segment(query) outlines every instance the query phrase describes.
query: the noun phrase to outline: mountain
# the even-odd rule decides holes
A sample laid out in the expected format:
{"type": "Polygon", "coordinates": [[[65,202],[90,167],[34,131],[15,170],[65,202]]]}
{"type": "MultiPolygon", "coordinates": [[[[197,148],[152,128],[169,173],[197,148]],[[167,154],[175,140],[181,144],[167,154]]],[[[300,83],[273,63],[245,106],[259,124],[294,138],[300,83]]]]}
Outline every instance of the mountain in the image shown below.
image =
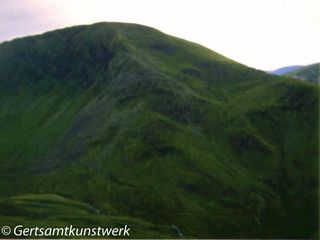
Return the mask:
{"type": "Polygon", "coordinates": [[[314,63],[316,64],[312,64],[287,73],[285,75],[298,79],[305,80],[303,81],[308,81],[314,83],[318,83],[319,85],[320,77],[320,63],[314,63]]]}
{"type": "Polygon", "coordinates": [[[129,224],[132,238],[310,238],[318,236],[318,159],[319,155],[318,126],[319,90],[316,85],[286,77],[274,76],[247,67],[224,57],[200,45],[170,36],[145,26],[119,23],[99,23],[87,26],[78,26],[14,40],[0,45],[0,225],[63,226],[121,226],[129,224]]]}
{"type": "Polygon", "coordinates": [[[272,71],[268,72],[275,75],[283,75],[306,81],[308,81],[314,83],[319,83],[320,75],[320,63],[317,63],[305,66],[303,66],[295,65],[297,66],[290,66],[277,69],[277,70],[272,71]]]}
{"type": "Polygon", "coordinates": [[[280,68],[269,72],[270,73],[276,75],[283,75],[290,72],[297,70],[303,67],[304,66],[298,65],[292,65],[294,66],[289,66],[280,68]]]}

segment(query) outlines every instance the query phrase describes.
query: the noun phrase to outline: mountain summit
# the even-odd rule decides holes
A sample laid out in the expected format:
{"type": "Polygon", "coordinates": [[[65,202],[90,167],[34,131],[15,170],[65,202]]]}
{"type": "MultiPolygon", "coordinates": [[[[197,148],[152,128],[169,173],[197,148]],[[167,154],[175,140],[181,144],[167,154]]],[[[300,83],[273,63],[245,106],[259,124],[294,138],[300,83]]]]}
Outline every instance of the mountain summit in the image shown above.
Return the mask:
{"type": "Polygon", "coordinates": [[[72,224],[81,226],[114,225],[129,224],[133,238],[176,238],[180,236],[198,238],[309,238],[318,235],[318,88],[312,84],[278,76],[272,76],[237,63],[199,45],[167,35],[149,27],[133,24],[111,23],[100,23],[87,26],[77,26],[2,43],[0,50],[0,225],[41,223],[46,226],[72,224]]]}

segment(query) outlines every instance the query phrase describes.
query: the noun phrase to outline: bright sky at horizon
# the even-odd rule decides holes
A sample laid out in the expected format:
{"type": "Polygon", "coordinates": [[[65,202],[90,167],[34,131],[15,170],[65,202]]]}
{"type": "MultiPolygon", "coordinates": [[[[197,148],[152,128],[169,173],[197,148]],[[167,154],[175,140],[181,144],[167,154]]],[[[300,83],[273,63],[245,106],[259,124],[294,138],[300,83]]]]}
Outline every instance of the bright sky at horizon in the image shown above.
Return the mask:
{"type": "Polygon", "coordinates": [[[53,0],[0,0],[0,42],[18,37],[40,33],[54,29],[83,24],[89,24],[102,21],[115,22],[126,22],[137,23],[150,26],[169,34],[201,44],[227,57],[254,68],[266,70],[270,70],[291,65],[306,65],[320,61],[320,0],[54,0],[53,0]]]}

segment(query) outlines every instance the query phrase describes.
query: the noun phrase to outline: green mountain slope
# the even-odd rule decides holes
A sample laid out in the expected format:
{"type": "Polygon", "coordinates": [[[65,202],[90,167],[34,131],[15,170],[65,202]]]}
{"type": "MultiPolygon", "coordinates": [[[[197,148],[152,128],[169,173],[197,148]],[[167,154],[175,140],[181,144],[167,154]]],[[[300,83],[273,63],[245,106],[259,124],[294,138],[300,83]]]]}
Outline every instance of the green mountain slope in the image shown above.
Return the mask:
{"type": "Polygon", "coordinates": [[[294,78],[303,80],[308,81],[314,83],[319,83],[320,81],[320,63],[315,63],[317,64],[314,64],[302,67],[296,70],[285,74],[286,75],[294,78]]]}
{"type": "Polygon", "coordinates": [[[132,222],[132,237],[149,238],[158,234],[157,238],[184,236],[188,238],[308,238],[318,235],[318,87],[308,83],[271,75],[241,65],[199,45],[166,35],[151,28],[133,24],[101,23],[95,25],[73,27],[0,44],[0,197],[0,220],[9,218],[12,224],[19,215],[19,222],[35,222],[40,219],[49,226],[56,220],[60,226],[58,203],[53,212],[44,205],[41,216],[32,214],[28,204],[16,205],[16,198],[32,198],[29,202],[32,206],[45,197],[57,201],[71,201],[97,209],[102,216],[93,216],[89,213],[66,212],[63,223],[76,222],[85,226],[103,222],[116,224],[115,219],[132,222]],[[3,204],[11,204],[9,210],[4,211],[3,204]]]}

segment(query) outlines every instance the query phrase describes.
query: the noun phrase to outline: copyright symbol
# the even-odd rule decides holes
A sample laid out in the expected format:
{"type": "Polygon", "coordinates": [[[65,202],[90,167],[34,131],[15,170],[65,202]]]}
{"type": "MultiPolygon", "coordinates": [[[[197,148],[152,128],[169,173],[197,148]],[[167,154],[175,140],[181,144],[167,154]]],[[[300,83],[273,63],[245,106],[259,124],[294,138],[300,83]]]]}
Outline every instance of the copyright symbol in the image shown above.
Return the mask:
{"type": "Polygon", "coordinates": [[[11,228],[8,226],[3,226],[1,229],[1,233],[6,236],[10,235],[11,231],[11,228]]]}

